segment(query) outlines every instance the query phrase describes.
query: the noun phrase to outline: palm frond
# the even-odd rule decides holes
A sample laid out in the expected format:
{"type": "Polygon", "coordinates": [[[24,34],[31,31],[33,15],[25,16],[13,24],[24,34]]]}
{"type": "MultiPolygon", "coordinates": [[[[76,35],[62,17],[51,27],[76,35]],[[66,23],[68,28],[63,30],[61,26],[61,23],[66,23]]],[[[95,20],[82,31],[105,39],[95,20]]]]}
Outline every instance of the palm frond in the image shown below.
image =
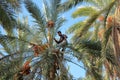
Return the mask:
{"type": "Polygon", "coordinates": [[[0,68],[1,72],[0,75],[0,79],[3,80],[8,79],[8,78],[12,80],[13,80],[13,75],[20,70],[20,66],[21,62],[20,59],[16,59],[12,61],[11,60],[9,64],[1,65],[0,68]]]}
{"type": "Polygon", "coordinates": [[[70,45],[66,47],[71,50],[72,50],[73,54],[71,54],[79,60],[81,60],[83,56],[83,55],[79,50],[79,48],[72,46],[74,45],[70,45]]]}
{"type": "Polygon", "coordinates": [[[100,52],[101,50],[101,45],[99,41],[98,42],[90,41],[91,40],[87,41],[89,40],[85,41],[86,40],[82,41],[81,41],[79,45],[82,47],[80,48],[85,48],[87,52],[87,48],[89,53],[90,52],[92,53],[93,52],[94,54],[94,50],[96,54],[98,52],[97,56],[100,52]],[[90,50],[91,50],[92,51],[90,51],[90,50]]]}
{"type": "Polygon", "coordinates": [[[41,33],[42,32],[46,40],[47,40],[46,27],[47,27],[46,24],[47,22],[45,21],[49,21],[44,18],[48,18],[50,16],[49,7],[48,7],[46,2],[44,0],[44,4],[45,8],[44,6],[45,10],[44,10],[45,12],[47,8],[47,12],[43,15],[43,14],[38,7],[34,2],[25,0],[26,7],[27,9],[31,14],[33,18],[34,18],[36,23],[37,23],[36,28],[38,27],[39,32],[41,33]]]}
{"type": "Polygon", "coordinates": [[[95,42],[91,40],[84,40],[86,39],[79,41],[80,42],[76,44],[78,45],[74,45],[67,47],[70,48],[72,51],[73,49],[74,54],[72,55],[78,58],[78,59],[82,59],[84,57],[82,56],[88,55],[88,54],[93,56],[96,57],[100,57],[101,55],[101,45],[100,41],[97,41],[95,42]],[[72,46],[73,46],[73,47],[72,48],[72,46]]]}
{"type": "Polygon", "coordinates": [[[109,39],[112,29],[113,28],[109,28],[108,31],[107,29],[103,35],[104,36],[102,42],[101,46],[102,46],[101,52],[101,56],[100,63],[103,63],[104,62],[106,58],[108,59],[108,57],[106,57],[108,55],[107,51],[107,47],[108,45],[109,39]]]}
{"type": "Polygon", "coordinates": [[[98,39],[98,33],[100,24],[95,24],[94,27],[95,28],[93,34],[93,40],[97,41],[98,39]]]}
{"type": "Polygon", "coordinates": [[[109,40],[110,35],[112,31],[112,27],[107,30],[106,31],[104,34],[104,38],[102,42],[102,57],[104,53],[104,56],[107,48],[107,44],[109,40]]]}
{"type": "Polygon", "coordinates": [[[8,53],[9,53],[13,52],[11,50],[11,46],[9,46],[9,42],[8,44],[6,40],[5,42],[0,42],[0,43],[4,48],[3,49],[5,52],[1,52],[3,55],[6,51],[8,53]]]}
{"type": "Polygon", "coordinates": [[[72,17],[74,18],[82,16],[89,16],[99,11],[93,7],[84,7],[77,9],[74,13],[73,11],[72,17]]]}
{"type": "Polygon", "coordinates": [[[20,51],[19,51],[14,52],[16,53],[11,53],[8,55],[4,56],[1,58],[0,59],[0,64],[1,62],[0,68],[1,72],[0,75],[0,79],[4,79],[3,80],[8,78],[12,80],[13,80],[14,75],[21,70],[22,66],[22,64],[24,61],[24,59],[29,58],[31,58],[32,55],[33,57],[32,53],[29,52],[33,52],[28,49],[20,51]]]}
{"type": "MultiPolygon", "coordinates": [[[[20,42],[24,42],[25,45],[25,43],[29,44],[30,42],[20,38],[12,36],[4,35],[1,34],[0,37],[0,44],[3,46],[5,50],[8,54],[17,50],[18,49],[18,46],[16,46],[18,44],[18,40],[20,42]],[[14,45],[15,47],[13,50],[12,47],[13,49],[12,45],[14,45]],[[14,50],[15,48],[16,50],[14,50]]],[[[23,45],[22,46],[23,48],[23,45]]]]}
{"type": "MultiPolygon", "coordinates": [[[[58,18],[55,25],[56,27],[55,26],[55,31],[56,31],[61,27],[66,20],[67,19],[61,17],[59,18],[58,18]]],[[[56,33],[57,32],[55,32],[55,33],[56,33]]]]}
{"type": "Polygon", "coordinates": [[[78,64],[71,60],[67,59],[65,59],[65,60],[74,64],[85,70],[86,70],[84,67],[78,64]]]}
{"type": "Polygon", "coordinates": [[[24,20],[23,24],[22,21],[21,23],[19,19],[17,22],[16,28],[19,30],[23,30],[22,31],[27,33],[28,32],[32,34],[33,34],[30,29],[30,27],[24,20]]]}
{"type": "MultiPolygon", "coordinates": [[[[21,5],[23,1],[21,0],[6,0],[7,4],[8,2],[12,7],[13,9],[19,11],[21,7],[21,5]]],[[[4,1],[5,1],[5,0],[4,0],[4,1]]]]}
{"type": "Polygon", "coordinates": [[[67,33],[70,33],[68,34],[75,32],[76,32],[76,30],[81,28],[85,23],[83,22],[79,22],[77,23],[76,23],[70,27],[67,31],[67,33]]]}
{"type": "Polygon", "coordinates": [[[54,20],[53,18],[52,20],[52,16],[54,15],[51,15],[50,8],[50,7],[47,2],[46,0],[43,0],[43,12],[45,15],[45,17],[46,21],[51,20],[55,21],[54,20]]]}
{"type": "Polygon", "coordinates": [[[6,60],[4,59],[8,60],[9,58],[14,56],[18,54],[20,54],[20,52],[15,52],[17,53],[13,53],[9,55],[3,56],[5,57],[0,58],[0,61],[4,60],[2,61],[6,60]],[[8,59],[7,59],[7,58],[8,58],[8,59]]]}
{"type": "Polygon", "coordinates": [[[60,5],[58,9],[61,11],[66,11],[70,9],[80,3],[84,1],[85,0],[69,0],[60,5]]]}
{"type": "Polygon", "coordinates": [[[17,37],[5,35],[0,34],[0,42],[4,41],[5,40],[10,40],[11,41],[17,39],[24,42],[29,43],[31,42],[21,39],[20,39],[17,37]]]}
{"type": "Polygon", "coordinates": [[[58,9],[60,5],[61,0],[51,0],[50,2],[46,0],[43,0],[43,12],[45,16],[46,20],[46,21],[51,20],[55,22],[56,22],[59,15],[61,11],[58,9]]]}
{"type": "Polygon", "coordinates": [[[113,2],[112,2],[107,6],[103,9],[99,11],[91,16],[90,17],[86,22],[86,23],[82,28],[81,30],[77,29],[79,30],[78,33],[78,38],[82,36],[90,27],[100,14],[106,11],[111,7],[112,7],[115,2],[114,0],[113,2]]]}
{"type": "Polygon", "coordinates": [[[51,19],[55,21],[56,21],[56,20],[58,16],[59,12],[58,8],[60,5],[61,0],[52,0],[51,3],[51,8],[48,8],[52,10],[50,10],[51,14],[51,19]],[[54,17],[53,18],[53,16],[54,16],[54,17]]]}
{"type": "MultiPolygon", "coordinates": [[[[10,78],[8,79],[13,79],[13,75],[20,70],[22,62],[21,58],[22,59],[20,56],[18,58],[18,53],[17,55],[13,55],[5,57],[0,59],[0,63],[3,65],[0,65],[0,69],[1,71],[0,75],[0,79],[5,79],[10,78]],[[14,56],[14,57],[13,58],[13,56],[14,56]]],[[[21,55],[21,54],[20,53],[20,55],[21,55]]]]}
{"type": "Polygon", "coordinates": [[[117,62],[113,53],[112,54],[113,50],[111,48],[107,48],[106,51],[106,58],[108,62],[115,66],[117,66],[117,62]]]}
{"type": "Polygon", "coordinates": [[[103,7],[104,6],[105,6],[112,2],[114,0],[109,1],[111,0],[105,0],[107,1],[101,0],[87,0],[86,2],[89,4],[94,6],[98,8],[98,9],[102,9],[103,7]]]}
{"type": "MultiPolygon", "coordinates": [[[[77,29],[74,33],[74,34],[71,39],[73,40],[71,41],[75,44],[73,45],[77,45],[81,40],[90,40],[94,37],[90,36],[94,34],[93,33],[92,31],[88,31],[85,35],[84,33],[84,37],[83,35],[82,37],[78,39],[78,37],[76,37],[78,33],[78,31],[77,29]]],[[[82,29],[82,26],[81,27],[82,29]]]]}
{"type": "Polygon", "coordinates": [[[44,28],[46,26],[44,25],[46,21],[45,20],[43,15],[40,10],[36,4],[29,0],[30,1],[26,0],[25,0],[25,4],[27,9],[31,14],[33,18],[34,18],[36,23],[38,23],[40,27],[44,28]]]}

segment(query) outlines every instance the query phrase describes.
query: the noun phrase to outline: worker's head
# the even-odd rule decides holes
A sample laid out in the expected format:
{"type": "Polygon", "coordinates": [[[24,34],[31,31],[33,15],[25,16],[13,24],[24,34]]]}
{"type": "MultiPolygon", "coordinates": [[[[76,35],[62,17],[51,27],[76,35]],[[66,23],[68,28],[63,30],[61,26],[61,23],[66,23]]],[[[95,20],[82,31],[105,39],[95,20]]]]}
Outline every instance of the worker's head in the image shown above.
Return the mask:
{"type": "Polygon", "coordinates": [[[59,31],[57,32],[60,37],[62,35],[61,31],[59,31]]]}

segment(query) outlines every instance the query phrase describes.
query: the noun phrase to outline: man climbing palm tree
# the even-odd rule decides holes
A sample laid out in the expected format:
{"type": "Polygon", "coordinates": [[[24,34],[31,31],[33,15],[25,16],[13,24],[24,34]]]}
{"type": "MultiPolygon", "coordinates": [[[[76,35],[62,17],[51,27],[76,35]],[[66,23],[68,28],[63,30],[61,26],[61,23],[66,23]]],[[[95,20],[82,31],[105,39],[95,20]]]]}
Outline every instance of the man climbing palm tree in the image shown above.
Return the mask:
{"type": "Polygon", "coordinates": [[[67,36],[66,35],[61,33],[61,31],[59,31],[57,32],[60,37],[59,41],[57,41],[54,37],[55,42],[59,45],[58,46],[60,50],[62,47],[62,51],[65,51],[65,48],[67,44],[67,36]]]}

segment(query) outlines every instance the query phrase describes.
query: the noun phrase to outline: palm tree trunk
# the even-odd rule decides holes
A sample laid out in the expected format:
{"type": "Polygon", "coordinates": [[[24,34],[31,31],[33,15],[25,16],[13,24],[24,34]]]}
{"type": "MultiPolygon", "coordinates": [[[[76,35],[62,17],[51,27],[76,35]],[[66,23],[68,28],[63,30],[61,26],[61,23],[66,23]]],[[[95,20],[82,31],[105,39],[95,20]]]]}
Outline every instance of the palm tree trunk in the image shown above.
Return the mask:
{"type": "Polygon", "coordinates": [[[55,78],[55,70],[56,72],[55,66],[52,66],[50,69],[48,80],[54,80],[55,78]]]}
{"type": "MultiPolygon", "coordinates": [[[[55,63],[57,60],[56,56],[53,54],[53,60],[54,58],[53,62],[54,60],[53,65],[52,63],[50,68],[49,69],[49,73],[48,71],[49,77],[48,75],[48,80],[55,80],[56,67],[55,63]]],[[[48,53],[54,53],[52,52],[53,46],[53,39],[52,28],[48,28],[48,41],[49,49],[52,50],[48,53]]]]}
{"type": "Polygon", "coordinates": [[[119,61],[120,55],[120,35],[119,31],[116,26],[114,28],[113,26],[112,34],[114,45],[114,52],[116,57],[116,61],[118,61],[118,65],[120,66],[120,59],[119,61]]]}
{"type": "Polygon", "coordinates": [[[48,40],[49,48],[52,48],[53,46],[53,39],[52,28],[48,28],[48,40]]]}
{"type": "Polygon", "coordinates": [[[55,62],[52,63],[50,69],[49,67],[49,71],[48,74],[49,72],[48,80],[55,80],[56,67],[55,63],[56,64],[57,63],[58,65],[57,60],[57,59],[55,55],[54,54],[52,55],[54,60],[53,61],[55,62]]]}
{"type": "Polygon", "coordinates": [[[114,16],[115,14],[114,18],[113,22],[114,20],[114,26],[112,31],[112,35],[114,44],[114,51],[116,58],[117,61],[119,66],[120,66],[120,58],[119,60],[120,56],[120,25],[119,21],[120,17],[119,19],[120,13],[120,8],[119,3],[120,5],[120,0],[116,0],[118,5],[117,6],[115,12],[114,16]]]}

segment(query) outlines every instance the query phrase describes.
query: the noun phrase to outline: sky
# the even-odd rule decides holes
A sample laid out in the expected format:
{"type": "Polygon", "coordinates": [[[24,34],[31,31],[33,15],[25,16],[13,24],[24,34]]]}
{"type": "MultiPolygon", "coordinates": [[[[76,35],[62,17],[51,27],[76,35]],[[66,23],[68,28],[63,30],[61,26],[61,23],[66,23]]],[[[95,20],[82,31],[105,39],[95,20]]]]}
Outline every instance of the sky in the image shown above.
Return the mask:
{"type": "MultiPolygon", "coordinates": [[[[71,10],[68,11],[61,15],[63,16],[63,17],[67,19],[67,20],[59,30],[63,31],[62,32],[62,33],[66,33],[67,29],[72,25],[84,19],[80,18],[73,19],[71,16],[72,12],[74,12],[79,6],[80,8],[80,5],[79,5],[77,6],[76,7],[71,9],[71,10]]],[[[81,77],[85,77],[85,70],[72,63],[68,62],[65,64],[70,67],[70,71],[69,71],[74,77],[74,79],[81,77]]],[[[21,16],[25,16],[26,17],[27,16],[29,21],[28,21],[30,25],[33,25],[33,19],[30,15],[25,8],[25,7],[22,6],[22,14],[18,14],[18,17],[21,18],[23,17],[21,16]]],[[[42,3],[41,1],[43,0],[39,1],[41,0],[33,0],[36,4],[39,5],[40,9],[42,5],[42,3]]],[[[83,66],[82,62],[77,61],[77,59],[76,58],[72,58],[74,62],[75,62],[80,65],[83,66]]],[[[4,32],[3,30],[0,26],[0,31],[2,30],[2,32],[1,31],[0,33],[5,33],[4,32]]],[[[72,35],[68,35],[68,40],[70,40],[71,36],[72,35]]],[[[63,0],[62,2],[66,1],[67,0],[63,0]]],[[[82,6],[84,5],[81,5],[81,7],[82,6]]]]}

